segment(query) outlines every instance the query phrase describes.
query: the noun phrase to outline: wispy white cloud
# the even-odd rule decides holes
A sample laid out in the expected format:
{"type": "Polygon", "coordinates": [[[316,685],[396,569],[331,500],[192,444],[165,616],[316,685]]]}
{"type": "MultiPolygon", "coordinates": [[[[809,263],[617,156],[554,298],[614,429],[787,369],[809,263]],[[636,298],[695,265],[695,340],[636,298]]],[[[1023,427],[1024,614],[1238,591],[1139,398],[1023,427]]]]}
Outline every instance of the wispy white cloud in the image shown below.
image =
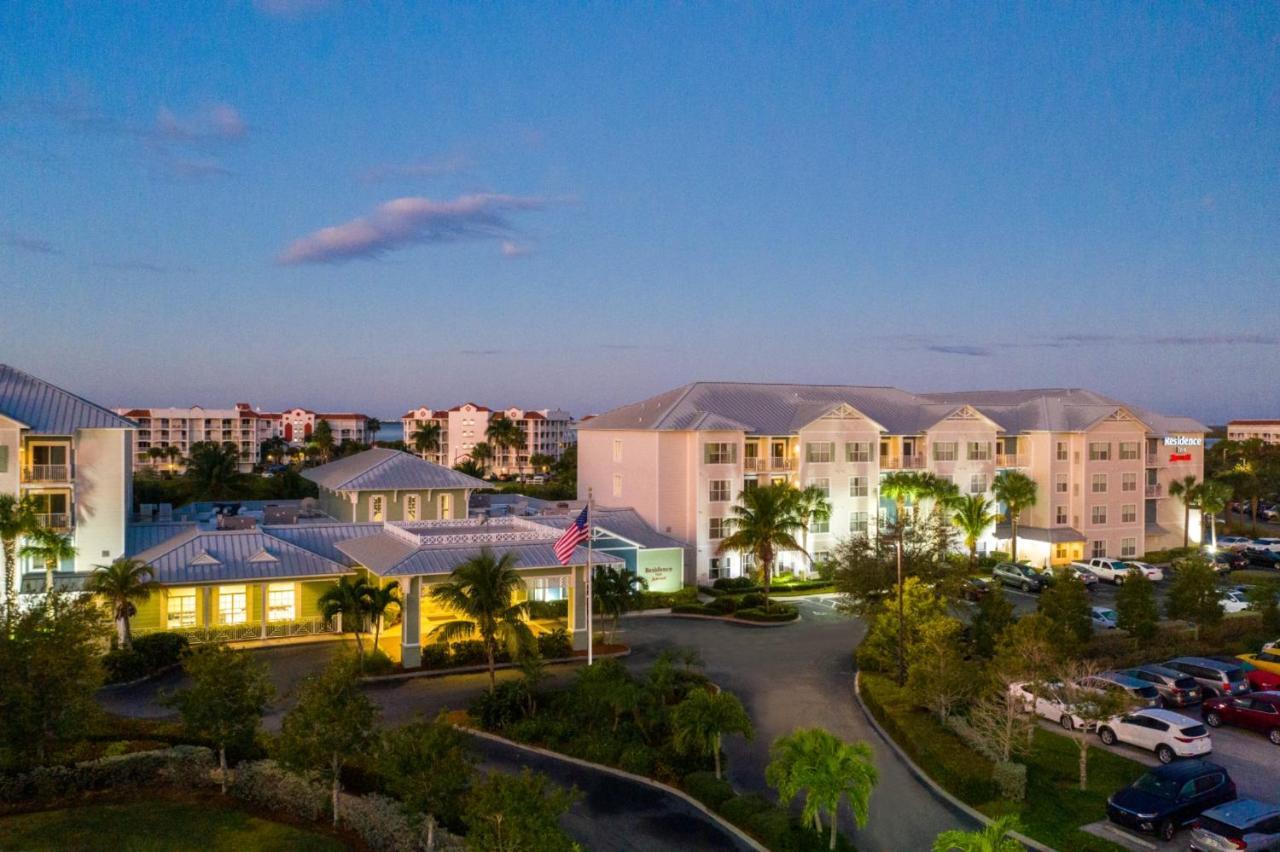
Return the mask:
{"type": "Polygon", "coordinates": [[[461,173],[469,167],[470,161],[461,155],[442,159],[427,159],[396,163],[385,163],[374,166],[364,171],[361,176],[364,182],[373,183],[399,179],[431,178],[461,173]]]}
{"type": "Polygon", "coordinates": [[[242,139],[247,134],[247,125],[237,109],[226,103],[215,103],[184,116],[179,116],[167,107],[161,107],[157,114],[154,131],[160,138],[171,142],[198,143],[209,141],[232,141],[242,139]]]}
{"type": "Polygon", "coordinates": [[[0,244],[8,247],[35,254],[55,256],[64,253],[47,240],[11,231],[0,232],[0,244]]]}
{"type": "Polygon", "coordinates": [[[1064,333],[1042,340],[1007,341],[975,344],[920,337],[904,341],[905,348],[940,354],[976,357],[993,357],[1003,352],[1018,350],[1055,350],[1114,346],[1160,348],[1199,348],[1213,346],[1227,346],[1250,345],[1269,347],[1280,346],[1280,335],[1263,333],[1204,334],[1192,335],[1131,335],[1079,333],[1064,333]]]}
{"type": "Polygon", "coordinates": [[[291,243],[280,255],[279,260],[283,264],[333,263],[356,259],[376,258],[390,251],[418,244],[487,239],[508,241],[512,230],[507,218],[510,213],[539,210],[563,200],[494,194],[473,194],[446,201],[438,201],[422,197],[406,197],[392,200],[378,206],[372,214],[318,230],[291,243]]]}
{"type": "Polygon", "coordinates": [[[503,240],[501,244],[501,252],[503,256],[513,258],[526,256],[532,253],[532,248],[528,245],[515,242],[511,240],[503,240]]]}

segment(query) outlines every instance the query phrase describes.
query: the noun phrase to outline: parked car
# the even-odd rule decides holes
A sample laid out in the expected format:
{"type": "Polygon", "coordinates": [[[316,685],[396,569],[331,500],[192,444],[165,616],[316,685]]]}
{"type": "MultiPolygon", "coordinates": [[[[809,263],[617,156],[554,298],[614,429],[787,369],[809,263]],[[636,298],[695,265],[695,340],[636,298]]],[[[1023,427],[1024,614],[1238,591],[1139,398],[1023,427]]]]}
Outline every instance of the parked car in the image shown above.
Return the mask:
{"type": "Polygon", "coordinates": [[[1217,540],[1218,549],[1221,550],[1241,551],[1251,543],[1252,539],[1245,536],[1219,536],[1217,540]]]}
{"type": "Polygon", "coordinates": [[[1256,538],[1252,540],[1249,546],[1253,549],[1260,550],[1267,550],[1275,552],[1280,552],[1280,538],[1272,537],[1256,538]]]}
{"type": "Polygon", "coordinates": [[[1116,629],[1118,625],[1118,615],[1114,609],[1102,607],[1091,607],[1091,616],[1092,624],[1095,629],[1116,629]]]}
{"type": "Polygon", "coordinates": [[[961,593],[964,599],[974,602],[978,602],[990,593],[990,586],[984,579],[978,578],[968,578],[963,581],[961,585],[961,593]]]}
{"type": "Polygon", "coordinates": [[[1162,764],[1167,764],[1179,757],[1201,757],[1212,752],[1211,739],[1205,725],[1189,717],[1164,709],[1143,709],[1108,720],[1099,727],[1098,734],[1104,744],[1111,745],[1120,742],[1153,751],[1162,764]]]}
{"type": "Polygon", "coordinates": [[[1260,505],[1258,514],[1259,518],[1268,521],[1274,521],[1280,518],[1280,508],[1274,505],[1268,505],[1264,507],[1260,505]]]}
{"type": "Polygon", "coordinates": [[[1274,673],[1261,668],[1251,662],[1252,655],[1244,655],[1240,657],[1216,656],[1209,658],[1222,662],[1232,663],[1239,666],[1244,672],[1250,684],[1251,691],[1259,691],[1280,690],[1280,673],[1274,673]]]}
{"type": "Polygon", "coordinates": [[[1093,727],[1093,723],[1087,722],[1076,714],[1074,705],[1068,703],[1062,694],[1062,684],[1055,682],[1043,683],[1014,683],[1010,685],[1009,692],[1020,700],[1026,709],[1041,717],[1058,724],[1068,731],[1082,727],[1086,729],[1093,727]]]}
{"type": "Polygon", "coordinates": [[[1005,585],[1017,587],[1025,592],[1041,592],[1045,586],[1044,578],[1033,568],[1027,565],[1015,563],[1000,563],[993,567],[993,579],[1005,585]]]}
{"type": "Polygon", "coordinates": [[[1256,669],[1280,678],[1280,649],[1269,649],[1265,648],[1257,654],[1243,654],[1238,656],[1238,660],[1250,665],[1256,669]]]}
{"type": "Polygon", "coordinates": [[[1158,665],[1150,664],[1120,671],[1120,673],[1154,685],[1160,695],[1162,707],[1182,707],[1200,702],[1203,698],[1202,689],[1194,679],[1181,672],[1158,665]]]}
{"type": "Polygon", "coordinates": [[[1246,595],[1238,590],[1227,590],[1222,592],[1219,601],[1224,613],[1230,614],[1242,612],[1249,608],[1249,603],[1246,595]]]}
{"type": "Polygon", "coordinates": [[[1127,572],[1128,566],[1122,560],[1107,558],[1092,558],[1084,562],[1074,562],[1070,565],[1092,572],[1100,579],[1115,583],[1122,582],[1123,575],[1127,572]]]}
{"type": "Polygon", "coordinates": [[[1264,733],[1273,744],[1280,745],[1280,692],[1257,692],[1244,696],[1216,698],[1206,700],[1202,708],[1202,718],[1211,727],[1218,727],[1223,724],[1232,725],[1264,733]]]}
{"type": "Polygon", "coordinates": [[[1205,698],[1223,695],[1241,695],[1250,692],[1249,682],[1242,667],[1236,663],[1221,662],[1208,657],[1177,657],[1162,664],[1166,668],[1181,672],[1195,679],[1202,688],[1205,698]]]}
{"type": "Polygon", "coordinates": [[[1280,850],[1280,805],[1262,802],[1250,799],[1238,799],[1204,811],[1192,826],[1189,849],[1199,852],[1233,852],[1237,850],[1280,850]]]}
{"type": "Polygon", "coordinates": [[[1249,557],[1240,552],[1219,549],[1211,555],[1213,569],[1219,573],[1226,573],[1232,570],[1240,570],[1248,567],[1250,563],[1249,557]]]}
{"type": "Polygon", "coordinates": [[[1127,694],[1134,703],[1147,707],[1160,707],[1160,696],[1154,685],[1120,673],[1108,671],[1080,680],[1081,686],[1096,689],[1100,692],[1113,691],[1121,691],[1127,694]]]}
{"type": "Polygon", "coordinates": [[[1265,568],[1276,568],[1280,567],[1280,552],[1274,551],[1269,549],[1257,548],[1251,546],[1245,549],[1243,553],[1250,565],[1265,568]]]}
{"type": "Polygon", "coordinates": [[[1236,787],[1225,768],[1205,760],[1187,760],[1153,768],[1129,785],[1113,794],[1107,802],[1108,819],[1116,824],[1142,832],[1155,834],[1165,841],[1171,841],[1180,829],[1190,824],[1205,810],[1236,799],[1236,787]]]}
{"type": "Polygon", "coordinates": [[[1146,562],[1130,560],[1124,563],[1130,568],[1138,570],[1144,574],[1147,578],[1153,582],[1161,582],[1164,578],[1164,571],[1159,567],[1146,562]]]}

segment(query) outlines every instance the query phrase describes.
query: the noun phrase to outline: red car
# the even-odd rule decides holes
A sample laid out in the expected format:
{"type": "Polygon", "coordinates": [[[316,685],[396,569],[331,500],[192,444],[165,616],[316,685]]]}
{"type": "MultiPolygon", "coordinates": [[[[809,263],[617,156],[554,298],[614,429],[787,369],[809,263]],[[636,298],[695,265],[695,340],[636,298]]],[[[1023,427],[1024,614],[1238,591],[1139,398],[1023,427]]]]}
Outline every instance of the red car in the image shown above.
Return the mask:
{"type": "Polygon", "coordinates": [[[1243,670],[1249,682],[1250,688],[1254,691],[1280,691],[1280,674],[1261,669],[1238,657],[1224,656],[1219,657],[1215,656],[1209,658],[1221,662],[1229,663],[1243,670]]]}
{"type": "Polygon", "coordinates": [[[1271,742],[1280,746],[1280,691],[1265,691],[1229,698],[1222,697],[1206,699],[1202,706],[1202,717],[1207,725],[1216,728],[1224,723],[1258,731],[1267,735],[1271,742]]]}

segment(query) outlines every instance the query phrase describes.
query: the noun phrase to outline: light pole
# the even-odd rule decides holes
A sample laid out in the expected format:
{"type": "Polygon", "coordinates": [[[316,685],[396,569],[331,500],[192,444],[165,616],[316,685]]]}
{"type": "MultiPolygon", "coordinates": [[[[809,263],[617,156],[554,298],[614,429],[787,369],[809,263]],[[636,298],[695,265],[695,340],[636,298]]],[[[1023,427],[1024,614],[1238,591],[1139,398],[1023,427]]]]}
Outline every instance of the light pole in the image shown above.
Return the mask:
{"type": "Polygon", "coordinates": [[[898,682],[900,686],[905,684],[906,673],[905,660],[905,629],[904,606],[903,573],[902,561],[903,551],[901,534],[900,530],[896,546],[897,587],[898,593],[898,653],[897,658],[898,682]]]}

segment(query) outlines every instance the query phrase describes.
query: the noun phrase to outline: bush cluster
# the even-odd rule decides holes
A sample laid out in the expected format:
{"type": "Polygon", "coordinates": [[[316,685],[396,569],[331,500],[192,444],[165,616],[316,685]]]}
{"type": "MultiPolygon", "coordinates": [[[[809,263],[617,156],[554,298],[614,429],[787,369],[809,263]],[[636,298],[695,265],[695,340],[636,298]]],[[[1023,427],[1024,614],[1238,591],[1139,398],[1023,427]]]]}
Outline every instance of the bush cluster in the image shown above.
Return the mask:
{"type": "Polygon", "coordinates": [[[170,748],[111,756],[67,766],[61,765],[40,766],[24,773],[0,776],[0,802],[11,803],[60,799],[87,791],[139,786],[156,783],[178,787],[208,783],[214,760],[211,749],[194,746],[175,746],[170,748]]]}
{"type": "Polygon", "coordinates": [[[726,615],[734,613],[738,606],[737,598],[729,596],[722,596],[706,604],[706,609],[714,613],[722,615],[726,615]]]}
{"type": "Polygon", "coordinates": [[[262,760],[242,763],[237,766],[229,792],[240,799],[270,812],[282,812],[303,820],[317,821],[325,815],[329,806],[329,793],[326,788],[282,767],[273,760],[262,760]]]}
{"type": "MultiPolygon", "coordinates": [[[[828,849],[828,835],[801,826],[788,810],[770,801],[762,795],[753,793],[734,796],[724,801],[717,810],[728,820],[753,835],[768,849],[789,852],[815,852],[828,849]]],[[[842,837],[838,836],[836,850],[852,850],[852,845],[842,837]]]]}
{"type": "Polygon", "coordinates": [[[340,794],[339,807],[341,821],[360,838],[367,847],[374,852],[398,852],[417,849],[420,845],[419,826],[415,826],[406,813],[400,802],[383,794],[373,793],[363,796],[340,794]]]}
{"type": "MultiPolygon", "coordinates": [[[[428,669],[439,669],[455,667],[486,665],[488,660],[482,640],[462,640],[451,644],[437,642],[423,646],[421,653],[422,667],[428,669]]],[[[565,628],[558,628],[550,632],[539,634],[536,638],[538,655],[544,659],[558,659],[573,656],[572,642],[565,628]]],[[[505,649],[500,648],[495,655],[495,663],[510,663],[513,659],[505,649]]],[[[377,674],[382,672],[369,671],[366,665],[366,673],[377,674]]]]}
{"type": "Polygon", "coordinates": [[[785,622],[795,620],[799,614],[797,608],[789,605],[775,603],[767,610],[758,607],[738,610],[735,614],[736,618],[749,621],[762,622],[785,622]]]}
{"type": "Polygon", "coordinates": [[[670,608],[678,605],[696,603],[698,589],[689,585],[676,592],[666,592],[644,591],[640,593],[635,610],[660,609],[670,608]]]}
{"type": "Polygon", "coordinates": [[[104,656],[103,662],[107,683],[128,682],[152,675],[178,664],[189,645],[188,637],[177,633],[159,632],[134,638],[130,649],[113,649],[104,656]]]}
{"type": "Polygon", "coordinates": [[[717,812],[723,803],[734,797],[735,792],[731,784],[727,781],[716,778],[713,772],[700,771],[687,775],[683,780],[683,787],[688,794],[717,812]]]}

